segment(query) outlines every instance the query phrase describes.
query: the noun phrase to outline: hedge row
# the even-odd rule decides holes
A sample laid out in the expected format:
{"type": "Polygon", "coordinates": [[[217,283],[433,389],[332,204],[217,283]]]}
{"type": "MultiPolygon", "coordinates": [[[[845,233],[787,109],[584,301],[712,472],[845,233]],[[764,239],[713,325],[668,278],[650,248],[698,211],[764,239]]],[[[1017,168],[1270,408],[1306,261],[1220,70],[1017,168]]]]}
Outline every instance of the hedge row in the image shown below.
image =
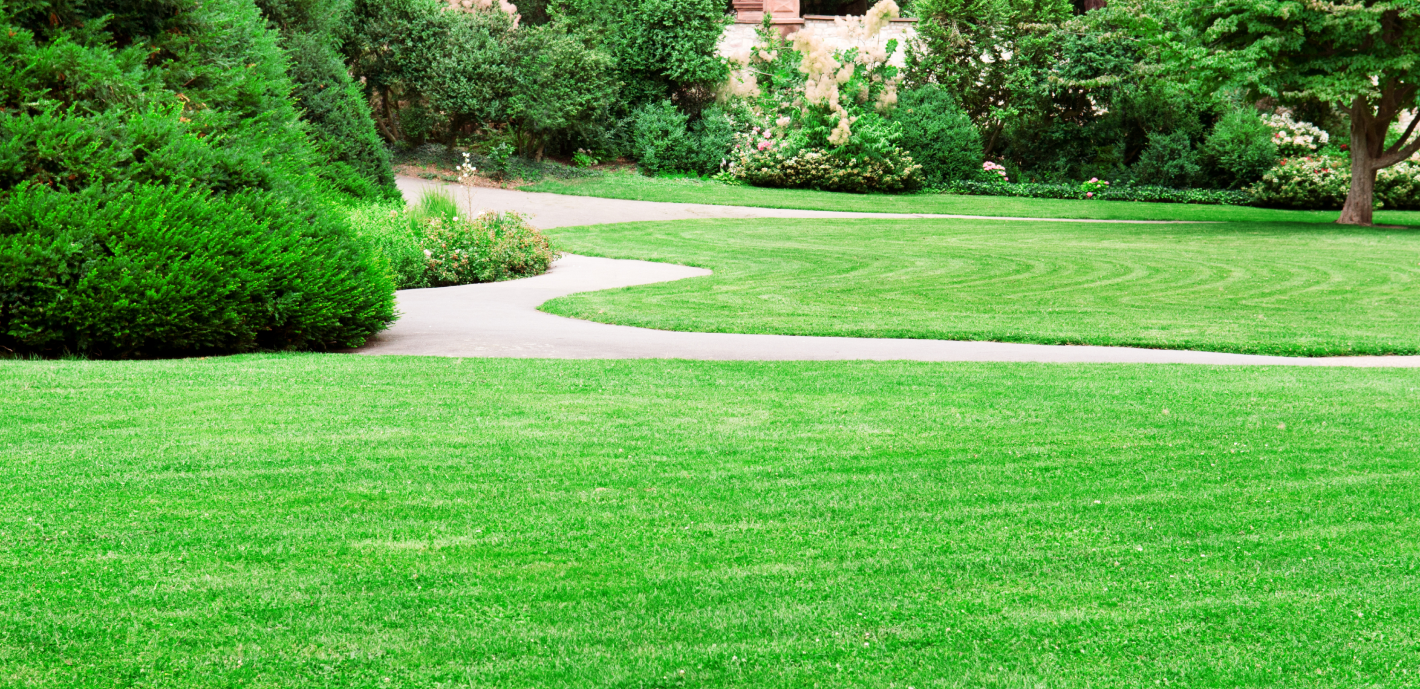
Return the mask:
{"type": "Polygon", "coordinates": [[[1181,203],[1215,205],[1250,205],[1253,196],[1245,190],[1181,189],[1158,186],[1118,185],[1095,190],[1092,197],[1085,196],[1088,192],[1079,185],[966,181],[954,181],[941,191],[951,194],[1061,199],[1086,199],[1164,203],[1181,203]]]}

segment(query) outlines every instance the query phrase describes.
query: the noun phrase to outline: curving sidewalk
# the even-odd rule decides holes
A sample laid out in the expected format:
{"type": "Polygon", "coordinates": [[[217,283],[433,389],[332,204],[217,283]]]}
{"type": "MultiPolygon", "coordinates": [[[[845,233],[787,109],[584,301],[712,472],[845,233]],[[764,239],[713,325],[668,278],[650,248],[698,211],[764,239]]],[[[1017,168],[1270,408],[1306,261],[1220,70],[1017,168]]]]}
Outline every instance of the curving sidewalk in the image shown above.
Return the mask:
{"type": "MultiPolygon", "coordinates": [[[[1058,346],[987,342],[676,332],[603,324],[560,317],[538,311],[537,306],[550,299],[576,293],[706,276],[712,271],[673,264],[567,255],[542,276],[511,281],[397,292],[400,320],[355,352],[369,354],[536,358],[669,358],[719,360],[883,360],[1087,363],[1158,363],[1378,367],[1420,367],[1420,356],[1299,358],[1188,351],[1088,346],[1058,346]]],[[[608,222],[719,217],[880,217],[884,215],[789,211],[805,215],[755,215],[771,209],[616,201],[478,188],[474,197],[474,207],[537,213],[537,224],[547,227],[608,222]]],[[[407,195],[427,183],[406,178],[399,181],[407,195]]]]}
{"type": "Polygon", "coordinates": [[[1177,221],[1048,219],[996,216],[846,212],[640,201],[477,187],[468,187],[404,176],[399,176],[396,183],[408,201],[414,202],[425,189],[442,189],[448,191],[461,206],[474,210],[515,211],[531,214],[535,226],[545,229],[573,226],[627,222],[703,219],[783,218],[961,219],[1000,220],[1019,220],[1076,223],[1166,224],[1201,224],[1195,221],[1177,221]]]}

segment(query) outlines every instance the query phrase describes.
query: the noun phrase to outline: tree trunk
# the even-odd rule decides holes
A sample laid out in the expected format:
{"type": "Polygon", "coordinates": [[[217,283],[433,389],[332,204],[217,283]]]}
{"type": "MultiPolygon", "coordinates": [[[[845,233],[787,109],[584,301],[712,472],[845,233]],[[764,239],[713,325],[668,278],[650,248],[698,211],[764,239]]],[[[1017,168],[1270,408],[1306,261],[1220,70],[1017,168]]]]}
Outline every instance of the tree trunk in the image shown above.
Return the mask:
{"type": "MultiPolygon", "coordinates": [[[[1365,97],[1356,97],[1351,106],[1351,139],[1350,143],[1351,165],[1351,184],[1338,224],[1370,226],[1373,221],[1373,198],[1377,167],[1375,157],[1384,142],[1373,142],[1375,126],[1370,104],[1365,97]]],[[[1386,129],[1382,129],[1382,138],[1386,129]]]]}
{"type": "Polygon", "coordinates": [[[1373,203],[1374,189],[1377,172],[1365,138],[1365,132],[1353,127],[1351,150],[1351,185],[1338,224],[1360,225],[1368,226],[1373,224],[1373,203]]]}

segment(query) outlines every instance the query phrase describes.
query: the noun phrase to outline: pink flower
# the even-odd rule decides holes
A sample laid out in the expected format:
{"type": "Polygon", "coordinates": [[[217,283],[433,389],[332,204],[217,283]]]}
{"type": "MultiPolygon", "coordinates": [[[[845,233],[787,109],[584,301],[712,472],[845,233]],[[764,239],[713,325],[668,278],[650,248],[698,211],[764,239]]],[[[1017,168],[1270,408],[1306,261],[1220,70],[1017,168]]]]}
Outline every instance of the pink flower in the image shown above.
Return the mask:
{"type": "Polygon", "coordinates": [[[1091,198],[1093,197],[1093,193],[1091,192],[1087,192],[1086,196],[1087,198],[1091,198]]]}
{"type": "Polygon", "coordinates": [[[1098,178],[1092,178],[1090,181],[1090,183],[1096,183],[1099,181],[1098,178]]]}

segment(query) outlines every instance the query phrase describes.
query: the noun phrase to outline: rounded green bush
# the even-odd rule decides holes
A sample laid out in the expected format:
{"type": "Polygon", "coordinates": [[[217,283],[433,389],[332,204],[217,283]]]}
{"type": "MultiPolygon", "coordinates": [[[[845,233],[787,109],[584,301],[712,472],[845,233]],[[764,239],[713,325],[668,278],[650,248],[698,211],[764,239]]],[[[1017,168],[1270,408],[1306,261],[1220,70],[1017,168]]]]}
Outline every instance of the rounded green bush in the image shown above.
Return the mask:
{"type": "Polygon", "coordinates": [[[1272,137],[1272,131],[1255,111],[1239,108],[1229,112],[1217,123],[1202,147],[1203,157],[1207,165],[1210,177],[1208,186],[1233,189],[1240,188],[1255,183],[1278,162],[1278,148],[1272,137]]]}
{"type": "Polygon", "coordinates": [[[293,349],[332,349],[356,346],[394,319],[390,277],[346,227],[313,203],[302,206],[290,198],[255,190],[224,196],[186,187],[142,185],[121,194],[58,191],[25,183],[0,200],[0,346],[10,351],[125,358],[293,349]]]}
{"type": "Polygon", "coordinates": [[[954,181],[976,179],[984,158],[980,135],[968,116],[958,107],[948,91],[933,83],[900,93],[898,105],[891,118],[901,126],[902,136],[898,143],[922,169],[925,181],[932,186],[941,186],[954,181]]]}
{"type": "Polygon", "coordinates": [[[252,0],[190,2],[99,0],[56,5],[50,10],[0,6],[0,339],[0,352],[127,358],[295,349],[323,350],[357,345],[394,320],[391,273],[376,249],[358,239],[333,203],[350,197],[379,198],[387,193],[349,163],[329,159],[311,139],[293,98],[287,59],[252,0]]]}

